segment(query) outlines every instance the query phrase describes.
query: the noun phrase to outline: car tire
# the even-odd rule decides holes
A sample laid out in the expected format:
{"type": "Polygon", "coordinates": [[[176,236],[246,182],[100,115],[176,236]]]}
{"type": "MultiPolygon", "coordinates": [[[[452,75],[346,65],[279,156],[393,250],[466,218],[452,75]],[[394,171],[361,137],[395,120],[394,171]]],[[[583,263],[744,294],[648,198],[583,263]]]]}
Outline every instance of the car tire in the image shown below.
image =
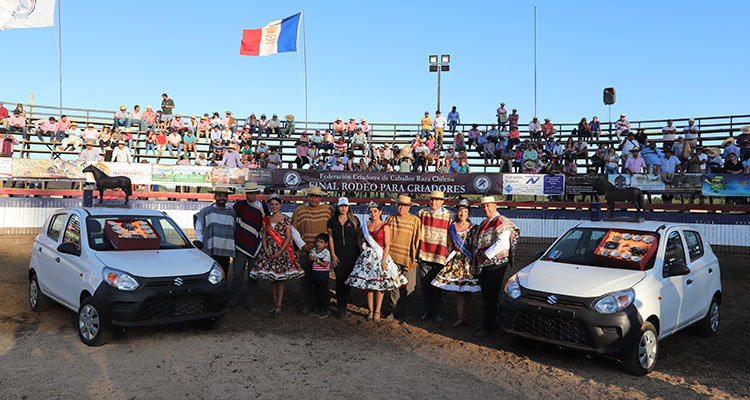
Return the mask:
{"type": "Polygon", "coordinates": [[[645,375],[653,371],[657,361],[658,355],[658,335],[654,326],[649,322],[644,322],[636,339],[624,350],[623,359],[624,369],[632,375],[641,376],[645,375]]]}
{"type": "Polygon", "coordinates": [[[80,340],[85,344],[89,346],[100,346],[107,343],[112,337],[113,331],[108,321],[105,320],[99,307],[93,297],[88,297],[81,302],[77,316],[77,321],[76,326],[80,340]]]}
{"type": "Polygon", "coordinates": [[[199,328],[206,331],[215,330],[220,324],[221,317],[213,317],[215,318],[210,318],[197,321],[196,324],[199,328]]]}
{"type": "Polygon", "coordinates": [[[720,304],[718,298],[714,296],[705,317],[697,323],[697,328],[700,335],[706,337],[710,337],[715,336],[718,331],[720,323],[720,312],[719,308],[720,304]]]}
{"type": "Polygon", "coordinates": [[[49,299],[42,292],[36,274],[33,274],[29,280],[29,303],[30,307],[33,312],[37,312],[44,311],[47,307],[49,303],[49,299]]]}

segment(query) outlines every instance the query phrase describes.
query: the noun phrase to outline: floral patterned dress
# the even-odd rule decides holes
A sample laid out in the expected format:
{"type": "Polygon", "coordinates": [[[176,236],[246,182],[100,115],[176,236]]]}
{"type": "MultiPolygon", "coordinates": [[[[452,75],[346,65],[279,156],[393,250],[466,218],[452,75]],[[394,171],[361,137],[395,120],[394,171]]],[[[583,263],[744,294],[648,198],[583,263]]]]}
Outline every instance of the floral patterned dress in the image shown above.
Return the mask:
{"type": "Polygon", "coordinates": [[[457,242],[463,242],[463,250],[471,254],[473,253],[473,244],[474,238],[478,229],[478,225],[472,225],[467,229],[461,232],[457,231],[455,227],[455,223],[451,223],[450,230],[452,239],[449,246],[449,254],[453,253],[452,257],[431,283],[432,285],[445,290],[460,292],[477,292],[481,291],[478,279],[470,273],[472,259],[463,252],[457,242]]]}
{"type": "MultiPolygon", "coordinates": [[[[304,272],[292,257],[289,251],[285,251],[278,257],[274,259],[270,258],[265,251],[262,252],[256,267],[249,272],[249,276],[254,279],[262,279],[274,281],[278,281],[287,280],[303,276],[304,272]]],[[[274,253],[278,252],[281,247],[273,238],[270,229],[275,230],[282,241],[286,240],[286,228],[291,225],[291,220],[288,216],[284,216],[280,221],[273,226],[268,219],[264,219],[264,229],[268,229],[266,242],[267,248],[274,253]]],[[[290,242],[289,249],[293,248],[290,242]]]]}
{"type": "Polygon", "coordinates": [[[378,291],[387,291],[405,286],[408,282],[407,280],[397,267],[390,256],[388,256],[385,271],[382,266],[382,254],[385,241],[385,224],[382,224],[380,228],[373,232],[369,232],[366,224],[362,224],[366,240],[369,245],[365,245],[363,250],[356,262],[354,268],[345,283],[350,286],[361,290],[378,291]]]}

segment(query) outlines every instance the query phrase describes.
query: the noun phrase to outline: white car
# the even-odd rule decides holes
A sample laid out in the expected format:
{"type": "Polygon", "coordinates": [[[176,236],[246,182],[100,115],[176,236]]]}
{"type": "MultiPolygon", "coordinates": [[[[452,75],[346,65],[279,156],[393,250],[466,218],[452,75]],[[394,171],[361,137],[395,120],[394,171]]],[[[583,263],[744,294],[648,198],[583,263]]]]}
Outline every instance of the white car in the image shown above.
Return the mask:
{"type": "Polygon", "coordinates": [[[48,298],[78,313],[78,331],[80,339],[87,345],[100,345],[106,343],[115,327],[128,327],[187,321],[199,321],[206,329],[215,326],[217,319],[225,313],[228,291],[224,271],[208,256],[193,245],[177,224],[164,213],[155,211],[101,207],[103,208],[79,208],[58,210],[49,217],[34,241],[29,268],[29,303],[33,311],[41,310],[48,298]],[[110,236],[105,234],[104,225],[126,220],[148,221],[148,232],[156,231],[158,236],[151,250],[116,250],[110,236]]]}
{"type": "Polygon", "coordinates": [[[653,370],[658,357],[659,341],[695,323],[704,336],[716,335],[719,325],[719,309],[722,299],[719,263],[710,246],[694,227],[654,221],[636,222],[597,221],[581,223],[564,234],[541,257],[512,276],[506,284],[501,302],[501,318],[504,331],[517,338],[538,340],[562,346],[600,353],[620,353],[626,370],[634,375],[644,375],[653,370]],[[624,246],[625,239],[630,247],[624,246]]]}

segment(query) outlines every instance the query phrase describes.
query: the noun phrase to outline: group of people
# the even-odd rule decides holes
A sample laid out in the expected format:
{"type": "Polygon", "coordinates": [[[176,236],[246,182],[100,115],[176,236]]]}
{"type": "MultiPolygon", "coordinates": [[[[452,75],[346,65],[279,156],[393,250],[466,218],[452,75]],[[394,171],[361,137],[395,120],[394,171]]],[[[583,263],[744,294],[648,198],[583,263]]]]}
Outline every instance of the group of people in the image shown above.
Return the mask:
{"type": "Polygon", "coordinates": [[[408,319],[414,292],[419,282],[424,302],[420,319],[441,322],[441,295],[443,290],[457,292],[457,318],[453,326],[466,324],[470,293],[480,292],[484,305],[484,317],[477,335],[487,336],[497,329],[497,308],[505,270],[512,262],[520,231],[512,222],[498,213],[494,196],[483,197],[480,205],[486,218],[479,224],[471,223],[470,216],[472,207],[467,200],[461,200],[454,211],[444,206],[446,198],[443,192],[432,191],[428,207],[411,214],[412,203],[410,196],[400,195],[396,201],[397,213],[386,217],[380,204],[371,202],[367,205],[369,220],[363,223],[354,215],[348,197],[340,197],[333,207],[320,202],[325,193],[318,187],[311,185],[307,193],[307,204],[295,207],[290,218],[282,212],[283,199],[273,194],[266,204],[257,198],[262,188],[252,181],[244,185],[245,199],[228,206],[228,188],[213,189],[215,202],[199,211],[194,218],[196,243],[223,268],[227,275],[231,269],[229,309],[239,306],[243,280],[247,275],[246,310],[255,312],[258,279],[271,282],[273,303],[269,313],[275,316],[282,314],[286,281],[300,278],[304,303],[302,313],[324,318],[330,316],[329,273],[334,272],[337,310],[334,314],[339,318],[346,318],[351,288],[366,292],[368,314],[365,319],[374,321],[397,318],[408,319]]]}

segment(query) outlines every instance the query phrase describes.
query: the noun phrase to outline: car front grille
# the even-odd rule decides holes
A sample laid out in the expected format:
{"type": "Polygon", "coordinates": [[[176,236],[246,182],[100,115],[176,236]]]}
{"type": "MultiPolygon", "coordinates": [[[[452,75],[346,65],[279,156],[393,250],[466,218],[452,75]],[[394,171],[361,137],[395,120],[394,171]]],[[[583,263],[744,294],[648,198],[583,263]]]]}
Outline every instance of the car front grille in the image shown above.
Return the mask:
{"type": "MultiPolygon", "coordinates": [[[[550,306],[550,304],[547,297],[526,293],[524,293],[521,299],[529,304],[546,306],[550,306]]],[[[583,303],[574,301],[570,301],[562,299],[556,299],[555,306],[562,308],[573,309],[588,309],[587,305],[583,303]]]]}
{"type": "Polygon", "coordinates": [[[184,317],[211,312],[217,312],[221,310],[220,304],[204,294],[186,294],[186,295],[162,297],[150,297],[144,301],[139,311],[138,316],[138,321],[148,321],[184,317]]]}
{"type": "Polygon", "coordinates": [[[547,338],[579,345],[591,346],[592,342],[591,335],[584,323],[577,320],[561,317],[523,311],[518,316],[515,325],[515,330],[535,336],[547,338]]]}

